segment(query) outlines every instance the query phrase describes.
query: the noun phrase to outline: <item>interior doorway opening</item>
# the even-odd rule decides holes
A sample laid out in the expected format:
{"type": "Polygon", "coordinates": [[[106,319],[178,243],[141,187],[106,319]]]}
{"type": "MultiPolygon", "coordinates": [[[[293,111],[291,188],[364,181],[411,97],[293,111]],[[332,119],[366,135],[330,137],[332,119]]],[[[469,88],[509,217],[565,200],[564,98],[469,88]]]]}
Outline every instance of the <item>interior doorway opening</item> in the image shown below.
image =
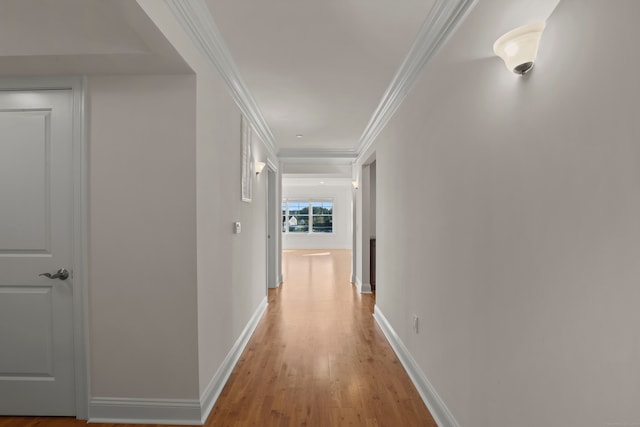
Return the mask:
{"type": "Polygon", "coordinates": [[[279,278],[280,274],[279,261],[281,257],[278,251],[278,222],[276,214],[278,207],[277,176],[277,172],[272,165],[267,165],[267,204],[266,208],[267,212],[267,234],[266,238],[267,246],[267,288],[274,288],[278,287],[280,282],[279,278]]]}
{"type": "Polygon", "coordinates": [[[377,165],[374,151],[362,164],[358,163],[354,166],[354,179],[353,214],[354,230],[353,239],[354,243],[353,272],[353,282],[360,293],[374,293],[379,284],[377,269],[377,259],[379,251],[376,232],[377,178],[377,165]]]}

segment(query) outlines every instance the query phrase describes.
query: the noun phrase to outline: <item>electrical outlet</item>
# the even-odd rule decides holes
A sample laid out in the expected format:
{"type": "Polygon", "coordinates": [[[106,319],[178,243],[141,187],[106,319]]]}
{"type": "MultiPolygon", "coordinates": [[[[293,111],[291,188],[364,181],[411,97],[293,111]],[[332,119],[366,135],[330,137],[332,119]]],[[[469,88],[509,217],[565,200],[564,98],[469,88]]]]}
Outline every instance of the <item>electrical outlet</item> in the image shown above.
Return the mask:
{"type": "Polygon", "coordinates": [[[239,222],[235,222],[234,225],[234,233],[237,234],[241,233],[241,223],[239,222]]]}
{"type": "Polygon", "coordinates": [[[418,334],[419,330],[419,320],[418,316],[414,314],[413,317],[413,328],[415,333],[418,334]]]}

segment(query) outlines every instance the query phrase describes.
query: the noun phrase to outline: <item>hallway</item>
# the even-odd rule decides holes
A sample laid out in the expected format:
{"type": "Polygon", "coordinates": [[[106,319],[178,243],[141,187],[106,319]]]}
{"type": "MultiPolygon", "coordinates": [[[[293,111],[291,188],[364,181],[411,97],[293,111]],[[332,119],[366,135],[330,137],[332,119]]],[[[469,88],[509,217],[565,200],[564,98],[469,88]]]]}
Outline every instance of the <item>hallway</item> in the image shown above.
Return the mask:
{"type": "MultiPolygon", "coordinates": [[[[237,426],[414,426],[436,427],[435,423],[373,318],[374,295],[358,294],[349,282],[351,254],[348,250],[313,251],[297,250],[283,253],[283,273],[286,281],[279,288],[269,290],[269,306],[205,424],[210,427],[237,426]]],[[[61,418],[18,418],[0,417],[0,427],[61,427],[85,425],[83,421],[61,418]]],[[[110,424],[92,424],[98,427],[110,427],[110,424]]]]}
{"type": "Polygon", "coordinates": [[[351,251],[346,250],[284,251],[283,258],[284,285],[269,291],[269,306],[208,420],[207,426],[436,426],[424,404],[373,318],[374,295],[358,294],[349,283],[351,251]]]}

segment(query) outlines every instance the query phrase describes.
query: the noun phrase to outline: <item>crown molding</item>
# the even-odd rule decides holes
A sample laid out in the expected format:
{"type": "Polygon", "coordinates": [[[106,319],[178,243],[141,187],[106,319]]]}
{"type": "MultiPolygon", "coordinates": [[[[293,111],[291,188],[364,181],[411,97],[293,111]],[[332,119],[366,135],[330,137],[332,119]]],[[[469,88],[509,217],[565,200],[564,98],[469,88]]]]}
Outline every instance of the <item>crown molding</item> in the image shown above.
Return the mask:
{"type": "Polygon", "coordinates": [[[281,149],[277,155],[282,163],[318,163],[343,164],[350,164],[354,162],[357,157],[357,153],[351,149],[281,149]]]}
{"type": "Polygon", "coordinates": [[[204,0],[164,0],[170,11],[198,49],[202,52],[205,57],[217,70],[230,92],[232,97],[253,128],[256,133],[273,156],[277,156],[277,148],[274,137],[256,102],[241,76],[225,42],[204,0]]]}
{"type": "Polygon", "coordinates": [[[322,187],[345,187],[351,190],[352,186],[352,181],[351,177],[336,177],[324,174],[301,174],[297,176],[299,174],[285,174],[283,177],[283,187],[299,187],[318,186],[320,180],[323,182],[322,187]]]}
{"type": "Polygon", "coordinates": [[[163,0],[178,22],[198,48],[219,73],[230,92],[232,97],[270,153],[286,163],[295,162],[299,163],[321,161],[331,163],[349,163],[366,153],[414,86],[428,62],[479,0],[437,0],[419,31],[418,35],[403,62],[385,93],[361,136],[356,150],[312,150],[288,149],[278,150],[275,139],[254,98],[244,82],[217,26],[204,0],[163,0]]]}
{"type": "Polygon", "coordinates": [[[426,65],[475,5],[478,0],[437,0],[419,31],[417,36],[408,53],[382,98],[362,135],[357,149],[358,157],[364,155],[400,106],[417,81],[426,65]]]}

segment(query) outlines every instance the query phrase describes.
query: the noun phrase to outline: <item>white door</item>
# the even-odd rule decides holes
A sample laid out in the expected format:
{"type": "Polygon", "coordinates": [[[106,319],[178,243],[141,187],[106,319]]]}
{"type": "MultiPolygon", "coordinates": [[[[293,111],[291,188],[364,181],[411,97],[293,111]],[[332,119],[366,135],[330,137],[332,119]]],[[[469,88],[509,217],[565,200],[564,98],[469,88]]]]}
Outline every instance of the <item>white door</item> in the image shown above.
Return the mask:
{"type": "Polygon", "coordinates": [[[0,415],[75,415],[74,345],[73,340],[73,277],[64,280],[44,277],[42,273],[52,274],[63,268],[71,271],[73,252],[73,209],[72,100],[70,90],[49,90],[45,91],[0,91],[0,415]]]}

